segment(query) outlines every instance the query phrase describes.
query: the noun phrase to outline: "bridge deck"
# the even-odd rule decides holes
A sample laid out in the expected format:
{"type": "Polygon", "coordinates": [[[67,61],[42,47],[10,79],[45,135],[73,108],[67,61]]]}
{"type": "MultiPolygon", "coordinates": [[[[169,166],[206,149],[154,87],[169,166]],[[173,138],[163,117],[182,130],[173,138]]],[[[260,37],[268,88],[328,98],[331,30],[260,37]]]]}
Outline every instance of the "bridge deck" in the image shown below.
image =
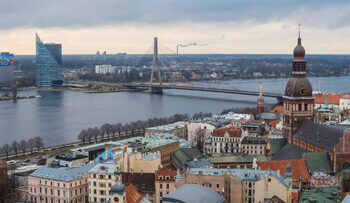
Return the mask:
{"type": "MultiPolygon", "coordinates": [[[[204,87],[188,86],[168,85],[152,85],[152,87],[156,88],[167,89],[176,89],[185,90],[198,91],[217,92],[221,93],[238,94],[247,95],[258,96],[259,94],[259,92],[255,91],[251,91],[232,89],[226,89],[214,88],[204,87]]],[[[263,96],[265,97],[282,98],[283,95],[281,94],[265,92],[263,92],[263,96]]],[[[125,87],[132,88],[149,88],[150,86],[151,85],[145,84],[140,84],[136,85],[128,84],[130,85],[125,85],[125,87]]]]}

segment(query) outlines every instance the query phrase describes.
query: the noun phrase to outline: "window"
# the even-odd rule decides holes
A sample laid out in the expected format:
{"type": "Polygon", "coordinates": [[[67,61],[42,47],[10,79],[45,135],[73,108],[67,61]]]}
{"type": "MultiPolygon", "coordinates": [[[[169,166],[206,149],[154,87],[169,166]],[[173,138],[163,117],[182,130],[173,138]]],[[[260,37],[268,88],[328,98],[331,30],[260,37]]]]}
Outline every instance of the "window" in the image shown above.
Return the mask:
{"type": "Polygon", "coordinates": [[[169,189],[169,184],[166,184],[166,188],[169,189]]]}
{"type": "Polygon", "coordinates": [[[161,193],[160,191],[160,197],[164,196],[163,195],[162,191],[161,193]]]}
{"type": "Polygon", "coordinates": [[[112,179],[112,176],[110,175],[108,175],[108,179],[112,179]]]}
{"type": "Polygon", "coordinates": [[[271,182],[271,178],[268,178],[268,182],[271,182]]]}
{"type": "Polygon", "coordinates": [[[160,189],[162,189],[162,184],[160,184],[160,189]]]}
{"type": "Polygon", "coordinates": [[[104,175],[100,175],[100,179],[104,179],[104,175]]]}
{"type": "Polygon", "coordinates": [[[217,186],[217,188],[221,187],[218,185],[220,184],[215,185],[217,186]]]}

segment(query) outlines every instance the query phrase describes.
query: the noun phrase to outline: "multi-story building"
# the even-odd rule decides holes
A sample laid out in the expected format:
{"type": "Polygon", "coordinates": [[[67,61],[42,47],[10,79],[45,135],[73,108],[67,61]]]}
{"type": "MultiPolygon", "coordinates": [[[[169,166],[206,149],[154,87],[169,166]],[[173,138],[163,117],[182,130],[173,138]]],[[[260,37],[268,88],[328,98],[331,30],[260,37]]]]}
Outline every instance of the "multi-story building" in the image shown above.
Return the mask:
{"type": "Polygon", "coordinates": [[[82,155],[57,155],[55,158],[55,160],[59,166],[66,167],[76,167],[84,165],[87,163],[88,163],[88,156],[82,155]]]}
{"type": "Polygon", "coordinates": [[[163,167],[159,169],[156,173],[155,180],[155,203],[160,203],[162,199],[163,196],[175,190],[175,180],[178,172],[174,170],[168,169],[168,168],[163,166],[163,167]]]}
{"type": "Polygon", "coordinates": [[[199,139],[204,141],[212,137],[213,131],[215,128],[216,127],[211,124],[206,122],[190,122],[185,125],[187,125],[188,133],[188,138],[187,140],[192,143],[192,146],[197,146],[197,142],[199,139]],[[200,129],[201,131],[201,132],[204,136],[201,138],[197,137],[200,136],[199,131],[200,129]]]}
{"type": "Polygon", "coordinates": [[[289,80],[286,86],[283,101],[284,110],[283,115],[283,134],[288,140],[288,142],[293,144],[293,137],[295,133],[298,129],[304,120],[313,121],[314,102],[314,98],[312,92],[312,87],[309,81],[306,76],[306,70],[305,49],[301,44],[300,31],[297,45],[295,48],[293,53],[294,55],[292,71],[292,76],[289,80]]]}
{"type": "Polygon", "coordinates": [[[107,201],[109,198],[109,192],[112,186],[116,184],[121,184],[121,171],[117,169],[117,165],[115,160],[110,160],[105,162],[99,163],[91,169],[89,171],[89,202],[92,203],[97,203],[107,201]]]}
{"type": "Polygon", "coordinates": [[[8,85],[14,78],[15,67],[14,60],[14,55],[7,52],[2,52],[0,55],[0,85],[8,85]]]}
{"type": "Polygon", "coordinates": [[[130,152],[124,151],[122,157],[118,158],[118,162],[117,167],[123,172],[128,173],[126,172],[143,173],[154,173],[158,170],[161,165],[161,156],[159,151],[157,152],[142,154],[138,152],[130,152]]]}
{"type": "Polygon", "coordinates": [[[240,144],[242,139],[242,129],[233,127],[232,125],[232,127],[227,128],[225,127],[217,129],[213,131],[212,142],[212,152],[213,154],[222,153],[239,153],[241,148],[240,144]]]}
{"type": "Polygon", "coordinates": [[[196,184],[201,185],[223,194],[227,203],[244,202],[244,203],[263,202],[276,196],[287,203],[291,203],[292,199],[292,190],[291,171],[287,170],[284,177],[277,172],[271,171],[270,170],[266,171],[247,169],[214,169],[202,168],[200,169],[191,169],[183,174],[180,174],[176,177],[175,188],[178,188],[186,184],[196,184]]]}
{"type": "Polygon", "coordinates": [[[180,124],[175,123],[171,124],[146,128],[145,133],[145,135],[146,137],[153,134],[172,134],[180,138],[188,140],[187,139],[187,126],[183,124],[180,124]]]}
{"type": "Polygon", "coordinates": [[[344,95],[344,96],[340,98],[339,107],[341,110],[346,110],[350,109],[350,95],[344,95]]]}
{"type": "Polygon", "coordinates": [[[62,63],[62,45],[53,43],[48,44],[44,44],[36,33],[36,85],[39,87],[54,87],[59,86],[63,84],[62,63]]]}
{"type": "Polygon", "coordinates": [[[88,197],[89,193],[88,188],[88,171],[96,165],[94,164],[91,164],[80,167],[70,168],[57,168],[41,167],[28,176],[28,193],[30,198],[30,202],[39,203],[68,203],[72,202],[77,203],[84,203],[88,202],[88,197]]]}
{"type": "Polygon", "coordinates": [[[116,67],[111,66],[113,65],[109,65],[103,64],[105,65],[96,65],[95,68],[95,72],[96,74],[100,74],[115,73],[116,71],[116,67]]]}
{"type": "Polygon", "coordinates": [[[241,152],[242,154],[253,155],[265,155],[266,151],[266,139],[261,137],[244,137],[242,141],[241,142],[241,152]]]}

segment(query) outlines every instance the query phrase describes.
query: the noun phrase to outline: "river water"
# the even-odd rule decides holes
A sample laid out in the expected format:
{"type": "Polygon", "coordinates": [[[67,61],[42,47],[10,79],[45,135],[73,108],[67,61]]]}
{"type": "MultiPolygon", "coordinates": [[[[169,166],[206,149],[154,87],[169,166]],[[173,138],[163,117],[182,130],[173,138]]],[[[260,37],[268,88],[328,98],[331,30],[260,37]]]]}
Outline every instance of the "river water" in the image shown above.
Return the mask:
{"type": "MultiPolygon", "coordinates": [[[[76,141],[78,133],[85,128],[99,126],[105,123],[114,123],[119,122],[124,123],[156,117],[170,116],[176,113],[184,113],[193,114],[201,111],[205,112],[220,113],[224,108],[245,107],[252,107],[256,106],[257,97],[253,96],[235,95],[219,93],[199,92],[179,90],[165,90],[163,95],[157,95],[144,92],[137,92],[101,93],[91,94],[72,91],[20,91],[18,95],[41,95],[43,98],[27,99],[19,100],[15,103],[12,101],[0,101],[0,148],[3,144],[10,143],[14,140],[28,139],[37,136],[41,136],[46,146],[56,145],[76,141]]],[[[207,86],[221,88],[234,88],[244,90],[253,90],[258,91],[260,83],[263,85],[263,91],[282,93],[288,80],[287,78],[277,79],[234,80],[209,83],[205,82],[194,82],[193,84],[200,86],[207,86]]],[[[350,76],[338,77],[309,78],[314,89],[329,92],[350,92],[350,76]]],[[[272,98],[265,98],[265,104],[271,105],[275,104],[277,100],[272,98]]]]}

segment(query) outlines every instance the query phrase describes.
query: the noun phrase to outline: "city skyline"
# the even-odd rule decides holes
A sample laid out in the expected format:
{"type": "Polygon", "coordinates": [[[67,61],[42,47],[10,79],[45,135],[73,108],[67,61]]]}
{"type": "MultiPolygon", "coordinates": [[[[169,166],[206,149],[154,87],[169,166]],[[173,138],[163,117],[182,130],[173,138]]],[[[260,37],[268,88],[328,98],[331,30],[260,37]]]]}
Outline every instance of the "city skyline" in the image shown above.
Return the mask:
{"type": "Polygon", "coordinates": [[[13,52],[17,55],[28,54],[35,54],[35,40],[33,36],[35,32],[47,40],[63,44],[63,54],[93,54],[99,51],[106,51],[111,54],[122,52],[133,54],[145,54],[152,45],[153,37],[157,36],[161,44],[171,49],[172,52],[166,51],[162,53],[176,53],[176,45],[195,42],[199,45],[179,49],[179,53],[199,53],[248,54],[291,54],[290,48],[295,42],[298,27],[298,23],[302,23],[302,36],[305,40],[305,46],[308,50],[308,54],[350,54],[350,48],[346,46],[350,41],[347,37],[350,33],[350,24],[345,20],[349,17],[350,3],[345,1],[330,2],[324,1],[298,1],[278,2],[271,0],[261,3],[257,1],[222,1],[213,3],[208,1],[201,2],[193,1],[162,2],[155,0],[146,2],[136,1],[131,2],[111,1],[105,1],[97,3],[93,1],[62,1],[58,3],[50,1],[37,1],[35,4],[21,0],[16,0],[9,3],[10,12],[2,13],[3,19],[12,19],[0,22],[0,33],[2,37],[0,44],[1,50],[13,52]]]}

